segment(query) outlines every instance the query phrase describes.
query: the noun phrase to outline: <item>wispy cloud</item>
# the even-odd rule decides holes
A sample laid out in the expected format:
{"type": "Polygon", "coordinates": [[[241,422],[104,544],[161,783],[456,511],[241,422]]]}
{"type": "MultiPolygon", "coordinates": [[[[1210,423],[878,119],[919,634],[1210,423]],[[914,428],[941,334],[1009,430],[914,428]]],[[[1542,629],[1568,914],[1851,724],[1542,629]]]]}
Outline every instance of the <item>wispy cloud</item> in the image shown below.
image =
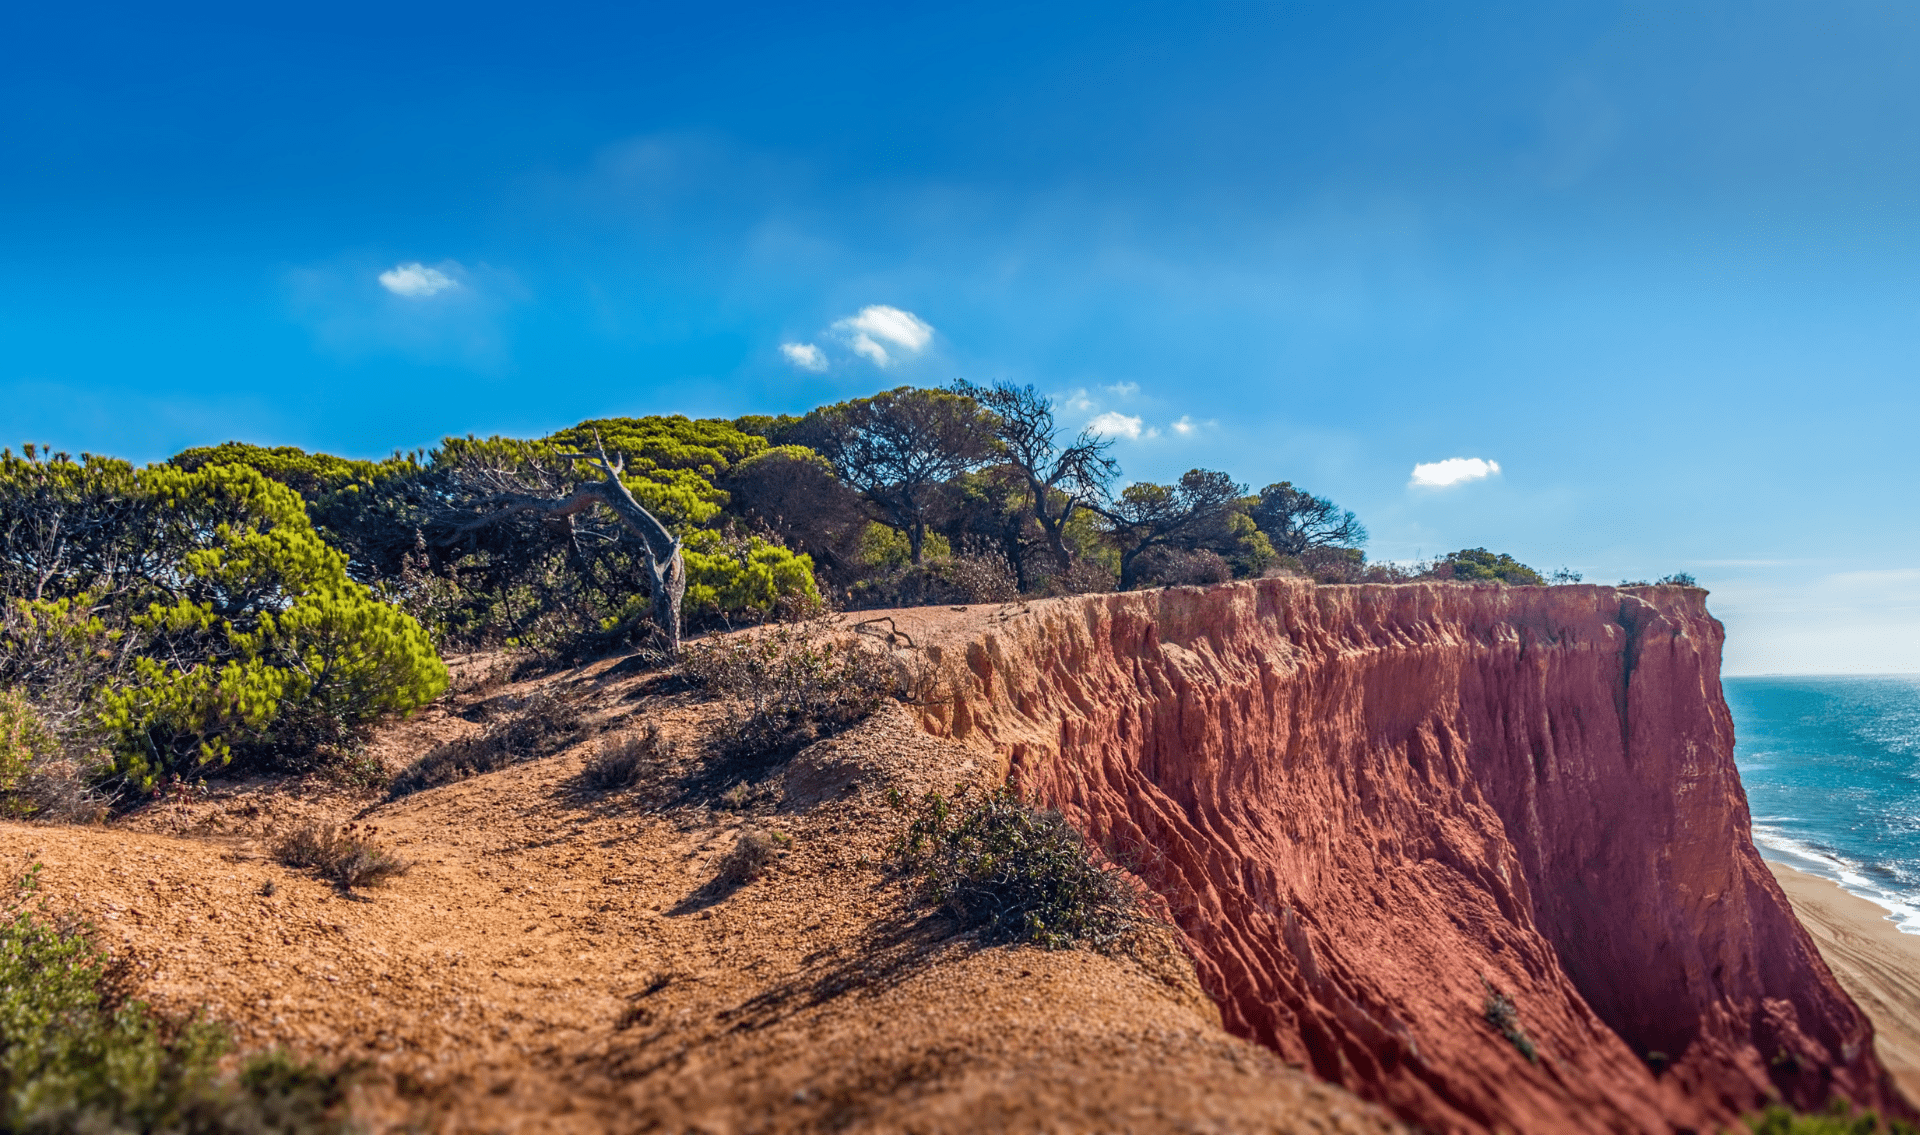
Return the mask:
{"type": "Polygon", "coordinates": [[[293,316],[311,329],[322,349],[347,357],[396,354],[431,363],[458,363],[483,371],[497,372],[509,366],[507,318],[511,308],[531,298],[512,272],[482,264],[470,267],[448,259],[430,267],[419,262],[403,262],[386,268],[358,257],[289,271],[287,282],[293,316]]]}
{"type": "Polygon", "coordinates": [[[381,272],[376,276],[379,283],[391,293],[408,298],[425,298],[460,286],[458,280],[440,269],[426,266],[419,262],[407,262],[381,272]]]}
{"type": "Polygon", "coordinates": [[[1446,487],[1483,479],[1499,474],[1501,469],[1497,462],[1475,458],[1459,458],[1455,457],[1436,462],[1416,464],[1413,469],[1410,485],[1422,487],[1446,487]]]}
{"type": "Polygon", "coordinates": [[[1128,381],[1105,386],[1104,389],[1117,397],[1125,398],[1137,394],[1140,388],[1138,383],[1128,381]]]}
{"type": "Polygon", "coordinates": [[[1104,436],[1134,440],[1146,436],[1152,436],[1157,432],[1146,428],[1141,417],[1124,415],[1114,411],[1108,411],[1093,418],[1087,425],[1094,432],[1104,436]]]}
{"type": "Polygon", "coordinates": [[[1188,436],[1195,432],[1200,427],[1191,420],[1190,416],[1184,415],[1171,424],[1171,428],[1177,435],[1188,436]]]}
{"type": "Polygon", "coordinates": [[[834,322],[833,330],[842,334],[854,352],[881,367],[892,365],[899,356],[916,355],[927,347],[934,335],[934,328],[912,312],[885,305],[869,305],[854,316],[834,322]]]}
{"type": "Polygon", "coordinates": [[[818,373],[828,370],[828,361],[824,353],[817,345],[810,343],[790,343],[781,344],[779,349],[791,364],[803,370],[818,373]]]}

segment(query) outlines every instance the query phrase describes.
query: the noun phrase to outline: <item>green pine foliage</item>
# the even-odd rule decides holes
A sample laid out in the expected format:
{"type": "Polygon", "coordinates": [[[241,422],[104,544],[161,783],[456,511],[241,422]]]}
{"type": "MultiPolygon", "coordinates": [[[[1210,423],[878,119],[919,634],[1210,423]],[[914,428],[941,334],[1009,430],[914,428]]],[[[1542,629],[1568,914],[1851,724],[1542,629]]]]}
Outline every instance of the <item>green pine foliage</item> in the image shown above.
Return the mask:
{"type": "Polygon", "coordinates": [[[1493,553],[1484,548],[1473,548],[1450,553],[1434,562],[1430,570],[1431,578],[1448,579],[1460,582],[1495,582],[1512,585],[1541,585],[1546,582],[1539,572],[1504,553],[1493,553]]]}
{"type": "Polygon", "coordinates": [[[339,492],[364,491],[393,477],[418,471],[419,457],[398,454],[379,462],[342,458],[322,453],[310,453],[293,446],[263,447],[232,441],[220,445],[187,449],[169,459],[167,465],[189,472],[220,465],[243,465],[295,490],[306,501],[317,501],[339,492]]]}
{"type": "Polygon", "coordinates": [[[225,465],[188,472],[165,466],[141,472],[143,486],[163,519],[168,544],[184,549],[167,587],[131,619],[133,631],[151,645],[134,663],[131,679],[107,695],[102,716],[117,741],[118,771],[136,784],[231,759],[233,744],[283,739],[327,743],[387,712],[411,710],[439,696],[446,686],[446,672],[419,624],[346,577],[344,558],[314,533],[298,494],[247,466],[225,465]]]}
{"type": "Polygon", "coordinates": [[[112,771],[134,787],[147,788],[159,777],[228,763],[237,748],[295,754],[341,743],[382,713],[410,710],[440,695],[447,674],[418,622],[348,577],[345,558],[313,529],[300,494],[247,465],[157,466],[136,471],[122,461],[0,454],[0,573],[8,609],[0,642],[0,679],[44,698],[84,701],[115,751],[112,771]]]}

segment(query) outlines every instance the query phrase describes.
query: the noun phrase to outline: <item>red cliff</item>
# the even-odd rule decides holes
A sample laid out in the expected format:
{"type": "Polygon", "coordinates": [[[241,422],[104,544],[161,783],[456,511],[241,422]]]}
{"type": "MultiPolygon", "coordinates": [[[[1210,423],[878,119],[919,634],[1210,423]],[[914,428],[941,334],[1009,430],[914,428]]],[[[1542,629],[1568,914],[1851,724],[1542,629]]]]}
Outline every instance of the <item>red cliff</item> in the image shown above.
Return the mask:
{"type": "Polygon", "coordinates": [[[1872,1054],[1870,1025],[1833,980],[1753,848],[1718,671],[1723,632],[1694,589],[1474,588],[1452,585],[1324,587],[1267,580],[1208,589],[1176,589],[1041,602],[952,625],[931,647],[953,676],[953,696],[921,711],[927,729],[993,750],[1031,796],[1061,808],[1166,901],[1229,1028],[1433,1131],[1709,1131],[1777,1097],[1809,1109],[1835,1095],[1906,1114],[1872,1054]],[[1486,1018],[1491,990],[1510,999],[1534,1059],[1486,1018]]]}

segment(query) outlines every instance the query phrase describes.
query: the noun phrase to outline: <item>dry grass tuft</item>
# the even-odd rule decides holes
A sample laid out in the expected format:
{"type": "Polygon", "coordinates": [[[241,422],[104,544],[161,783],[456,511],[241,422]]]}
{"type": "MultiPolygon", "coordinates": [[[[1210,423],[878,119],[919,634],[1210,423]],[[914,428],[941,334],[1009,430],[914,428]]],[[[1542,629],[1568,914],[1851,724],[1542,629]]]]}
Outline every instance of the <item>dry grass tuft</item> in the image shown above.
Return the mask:
{"type": "Polygon", "coordinates": [[[312,870],[348,889],[380,884],[391,878],[406,874],[412,864],[376,842],[377,828],[348,824],[344,828],[310,822],[297,828],[277,842],[274,849],[275,858],[286,866],[312,870]]]}

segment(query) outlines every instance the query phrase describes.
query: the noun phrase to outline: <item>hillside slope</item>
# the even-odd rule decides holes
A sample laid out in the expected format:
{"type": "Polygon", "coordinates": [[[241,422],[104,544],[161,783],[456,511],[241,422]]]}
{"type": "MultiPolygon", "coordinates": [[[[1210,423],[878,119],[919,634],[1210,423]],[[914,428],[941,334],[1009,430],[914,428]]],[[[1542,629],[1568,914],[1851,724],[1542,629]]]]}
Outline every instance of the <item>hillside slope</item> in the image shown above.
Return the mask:
{"type": "Polygon", "coordinates": [[[655,679],[608,676],[605,664],[580,673],[478,693],[388,731],[374,748],[396,766],[540,690],[578,695],[598,735],[556,755],[367,809],[360,819],[416,865],[391,885],[349,894],[271,861],[271,840],[307,819],[344,819],[372,801],[300,785],[215,786],[210,795],[157,805],[103,830],[0,824],[0,865],[14,873],[39,860],[50,903],[91,917],[107,944],[138,960],[148,998],[173,1011],[199,1009],[232,1023],[245,1047],[286,1044],[309,1056],[368,1061],[356,1106],[375,1131],[974,1131],[978,1130],[1384,1132],[1396,1127],[1376,1109],[1286,1066],[1272,1053],[1224,1033],[1187,960],[1167,939],[1138,961],[1023,948],[981,950],[925,917],[875,864],[900,821],[882,795],[979,779],[974,751],[927,738],[898,707],[803,753],[734,809],[647,785],[603,794],[580,780],[587,755],[652,723],[688,745],[707,728],[713,709],[655,679]],[[716,863],[746,822],[790,834],[793,851],[766,877],[733,890],[715,883],[716,863]]]}

